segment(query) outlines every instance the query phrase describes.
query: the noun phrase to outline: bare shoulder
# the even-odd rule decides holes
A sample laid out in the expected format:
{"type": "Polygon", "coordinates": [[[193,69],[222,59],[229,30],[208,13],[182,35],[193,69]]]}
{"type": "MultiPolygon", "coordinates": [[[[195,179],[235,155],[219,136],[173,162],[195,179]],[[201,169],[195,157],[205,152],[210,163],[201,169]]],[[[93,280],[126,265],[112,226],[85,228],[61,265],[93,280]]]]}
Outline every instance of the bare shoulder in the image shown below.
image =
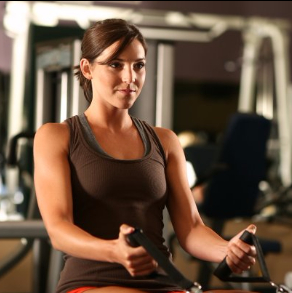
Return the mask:
{"type": "Polygon", "coordinates": [[[34,141],[35,146],[48,147],[57,145],[64,146],[68,144],[70,135],[69,132],[69,128],[67,124],[63,122],[64,123],[47,123],[41,126],[37,131],[35,135],[35,143],[34,141]]]}
{"type": "Polygon", "coordinates": [[[156,133],[160,140],[166,154],[167,155],[176,151],[177,151],[178,148],[181,148],[181,146],[178,138],[175,132],[169,129],[161,127],[154,127],[154,129],[156,133]]]}
{"type": "Polygon", "coordinates": [[[154,127],[154,129],[156,133],[162,141],[163,140],[168,140],[177,139],[177,134],[176,136],[175,132],[170,129],[161,127],[154,127]]]}
{"type": "Polygon", "coordinates": [[[174,141],[178,141],[178,138],[175,132],[169,129],[161,127],[154,127],[154,129],[159,138],[163,144],[173,143],[174,141]]]}

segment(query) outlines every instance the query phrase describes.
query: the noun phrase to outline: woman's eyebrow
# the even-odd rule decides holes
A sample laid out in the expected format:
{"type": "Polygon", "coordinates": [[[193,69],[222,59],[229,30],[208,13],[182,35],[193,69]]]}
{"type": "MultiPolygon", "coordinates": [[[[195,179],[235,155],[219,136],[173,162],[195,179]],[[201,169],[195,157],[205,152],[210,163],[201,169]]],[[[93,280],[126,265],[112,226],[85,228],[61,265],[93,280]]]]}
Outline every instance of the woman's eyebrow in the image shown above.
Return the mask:
{"type": "MultiPolygon", "coordinates": [[[[112,59],[112,61],[128,61],[130,60],[119,58],[114,58],[116,59],[112,59]]],[[[147,59],[144,57],[140,58],[138,58],[132,61],[138,62],[136,61],[144,61],[147,59]]]]}

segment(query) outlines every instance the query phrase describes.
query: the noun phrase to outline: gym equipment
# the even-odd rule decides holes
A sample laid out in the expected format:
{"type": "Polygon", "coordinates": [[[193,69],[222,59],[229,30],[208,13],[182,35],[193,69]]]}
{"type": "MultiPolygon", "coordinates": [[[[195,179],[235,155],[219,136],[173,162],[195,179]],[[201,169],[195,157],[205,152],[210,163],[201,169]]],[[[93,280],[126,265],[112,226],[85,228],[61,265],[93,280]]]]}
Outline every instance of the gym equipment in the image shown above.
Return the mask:
{"type": "MultiPolygon", "coordinates": [[[[217,233],[225,239],[231,238],[223,232],[227,222],[236,219],[249,219],[257,214],[256,206],[261,195],[259,185],[261,181],[266,179],[267,163],[267,142],[270,134],[271,124],[271,120],[257,114],[236,112],[231,115],[228,122],[220,143],[217,150],[215,147],[203,148],[206,146],[194,145],[185,149],[186,159],[192,163],[195,170],[199,169],[198,178],[198,184],[205,183],[204,194],[202,203],[198,204],[198,208],[202,216],[209,221],[208,225],[217,233]],[[215,160],[212,163],[210,157],[215,160]]],[[[200,262],[199,276],[197,278],[198,282],[205,288],[209,286],[211,279],[213,268],[211,263],[199,260],[200,262]]],[[[264,254],[281,252],[282,246],[280,241],[271,239],[260,239],[264,254]]],[[[173,240],[176,238],[174,233],[169,239],[169,246],[173,254],[173,240]]]]}
{"type": "MultiPolygon", "coordinates": [[[[199,293],[203,292],[202,287],[199,283],[190,281],[183,276],[175,267],[164,254],[160,252],[147,236],[143,233],[142,229],[136,228],[133,232],[127,235],[127,239],[130,245],[134,247],[143,246],[148,253],[156,260],[159,265],[168,275],[171,280],[172,280],[183,289],[184,289],[188,292],[199,293]]],[[[268,282],[272,286],[276,288],[276,293],[292,293],[290,289],[283,285],[279,285],[273,282],[270,278],[261,247],[257,237],[253,234],[245,230],[240,239],[245,242],[251,244],[255,245],[257,252],[258,258],[263,275],[262,277],[246,277],[242,276],[232,275],[232,272],[228,266],[225,259],[221,262],[214,272],[214,275],[223,281],[242,282],[268,282]]],[[[214,292],[244,292],[241,290],[221,290],[217,291],[218,290],[213,291],[208,291],[209,293],[214,292]]]]}
{"type": "MultiPolygon", "coordinates": [[[[32,284],[32,293],[41,293],[39,292],[51,293],[55,292],[55,286],[58,280],[61,269],[63,265],[63,254],[59,251],[54,250],[51,245],[50,240],[39,212],[35,194],[34,186],[31,185],[27,209],[24,212],[24,220],[18,221],[13,220],[3,221],[0,222],[0,239],[19,239],[19,242],[13,251],[2,259],[0,259],[0,278],[17,265],[28,253],[32,251],[34,264],[32,273],[33,277],[32,284]]],[[[10,167],[17,167],[19,170],[19,178],[26,177],[28,173],[22,169],[17,153],[20,139],[34,140],[34,132],[20,132],[11,139],[8,151],[8,156],[6,164],[10,167]]]]}
{"type": "Polygon", "coordinates": [[[261,246],[259,241],[257,237],[253,234],[245,230],[241,236],[240,239],[245,242],[249,244],[253,244],[256,248],[257,253],[260,266],[262,273],[262,277],[249,277],[233,275],[231,271],[226,262],[226,258],[221,262],[214,272],[214,275],[218,277],[221,281],[242,282],[263,282],[268,283],[272,286],[276,288],[276,293],[292,293],[292,290],[283,285],[280,285],[273,282],[270,277],[268,271],[264,258],[261,246]]]}

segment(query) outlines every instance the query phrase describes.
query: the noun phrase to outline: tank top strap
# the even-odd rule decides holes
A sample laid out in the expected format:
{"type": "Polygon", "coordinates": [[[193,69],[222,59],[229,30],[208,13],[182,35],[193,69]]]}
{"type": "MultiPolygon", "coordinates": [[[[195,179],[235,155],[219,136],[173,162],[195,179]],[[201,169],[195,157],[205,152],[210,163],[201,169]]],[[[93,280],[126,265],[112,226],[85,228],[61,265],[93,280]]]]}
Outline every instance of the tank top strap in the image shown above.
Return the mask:
{"type": "Polygon", "coordinates": [[[151,141],[155,144],[156,148],[159,150],[160,154],[163,159],[165,166],[166,164],[166,158],[164,150],[161,142],[158,136],[155,131],[153,126],[152,126],[148,123],[145,121],[141,120],[137,118],[135,119],[137,119],[141,122],[140,123],[143,127],[148,136],[151,137],[151,141]]]}

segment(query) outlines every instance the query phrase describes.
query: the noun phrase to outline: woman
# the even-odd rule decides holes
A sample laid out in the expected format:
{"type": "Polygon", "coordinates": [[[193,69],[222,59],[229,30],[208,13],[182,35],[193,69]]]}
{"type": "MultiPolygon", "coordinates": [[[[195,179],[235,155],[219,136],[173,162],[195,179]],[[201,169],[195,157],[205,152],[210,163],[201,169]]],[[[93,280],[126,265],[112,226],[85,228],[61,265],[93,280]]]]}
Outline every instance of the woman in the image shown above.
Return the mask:
{"type": "Polygon", "coordinates": [[[239,240],[238,236],[227,242],[205,226],[198,212],[189,187],[186,172],[184,154],[177,137],[171,130],[151,126],[145,122],[129,115],[128,111],[133,105],[142,90],[146,74],[145,68],[147,48],[144,38],[136,27],[120,19],[109,19],[96,23],[85,32],[82,44],[82,57],[80,63],[76,68],[76,75],[90,104],[83,114],[72,117],[61,123],[46,123],[36,132],[34,149],[35,171],[35,185],[38,203],[47,230],[54,248],[65,253],[65,263],[56,293],[107,292],[130,292],[134,293],[149,292],[171,292],[183,291],[170,281],[157,264],[142,247],[131,247],[127,241],[127,234],[133,232],[135,226],[142,228],[144,232],[166,256],[170,257],[162,236],[163,222],[162,213],[165,205],[169,212],[173,226],[182,247],[189,253],[199,258],[218,263],[227,255],[227,262],[233,272],[242,272],[255,263],[255,248],[239,240]]]}

